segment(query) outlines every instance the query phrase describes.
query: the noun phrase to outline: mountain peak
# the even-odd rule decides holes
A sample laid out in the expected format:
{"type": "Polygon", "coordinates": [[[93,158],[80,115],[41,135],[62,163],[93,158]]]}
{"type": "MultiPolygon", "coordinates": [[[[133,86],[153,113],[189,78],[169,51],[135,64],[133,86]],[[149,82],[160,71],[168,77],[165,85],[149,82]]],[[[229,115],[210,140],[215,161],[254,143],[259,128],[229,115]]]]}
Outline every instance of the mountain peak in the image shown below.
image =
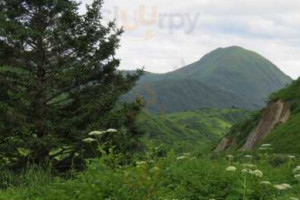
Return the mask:
{"type": "Polygon", "coordinates": [[[224,50],[247,50],[242,47],[238,46],[230,46],[228,47],[222,47],[217,49],[224,50]]]}
{"type": "MultiPolygon", "coordinates": [[[[258,54],[252,51],[239,46],[231,46],[227,47],[221,47],[216,49],[212,51],[208,54],[206,55],[211,56],[211,55],[215,56],[216,54],[220,54],[228,56],[228,54],[235,56],[242,55],[252,54],[253,56],[253,54],[258,55],[258,54]]],[[[206,57],[205,55],[204,58],[206,57]]]]}
{"type": "Polygon", "coordinates": [[[140,80],[133,93],[139,94],[149,101],[148,108],[154,111],[162,109],[169,112],[189,110],[207,107],[227,108],[233,106],[245,109],[258,109],[265,106],[265,101],[269,94],[284,87],[292,81],[289,77],[279,70],[276,66],[261,55],[238,46],[231,46],[217,49],[204,56],[201,60],[169,73],[158,75],[147,75],[140,80]]]}

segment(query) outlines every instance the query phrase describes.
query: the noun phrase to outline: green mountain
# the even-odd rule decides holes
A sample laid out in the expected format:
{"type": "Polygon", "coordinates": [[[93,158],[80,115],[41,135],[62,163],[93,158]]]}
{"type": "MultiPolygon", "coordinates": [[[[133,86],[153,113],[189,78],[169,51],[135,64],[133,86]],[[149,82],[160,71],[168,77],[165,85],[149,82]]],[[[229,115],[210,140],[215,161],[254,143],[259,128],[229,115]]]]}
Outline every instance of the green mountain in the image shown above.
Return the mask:
{"type": "Polygon", "coordinates": [[[228,131],[233,125],[246,119],[250,116],[250,112],[238,109],[210,109],[200,109],[195,111],[191,111],[168,114],[154,114],[147,112],[143,112],[138,119],[138,127],[146,133],[144,139],[145,142],[153,141],[156,145],[161,144],[169,148],[175,149],[180,152],[189,151],[197,149],[206,149],[209,147],[213,147],[228,131]]]}
{"type": "Polygon", "coordinates": [[[289,86],[271,95],[268,106],[254,115],[248,120],[242,123],[235,125],[223,139],[216,149],[216,151],[221,151],[229,149],[238,149],[244,151],[257,149],[263,144],[271,144],[273,151],[277,153],[300,153],[300,78],[289,86]]]}
{"type": "Polygon", "coordinates": [[[144,97],[147,102],[147,109],[153,112],[165,112],[170,113],[209,107],[224,108],[235,107],[252,110],[261,108],[265,105],[268,95],[275,91],[281,89],[291,82],[291,78],[286,75],[268,60],[256,53],[242,48],[234,46],[235,47],[221,48],[217,49],[206,55],[200,60],[194,63],[172,72],[161,74],[146,73],[137,84],[136,86],[125,98],[130,100],[138,96],[144,97]]]}

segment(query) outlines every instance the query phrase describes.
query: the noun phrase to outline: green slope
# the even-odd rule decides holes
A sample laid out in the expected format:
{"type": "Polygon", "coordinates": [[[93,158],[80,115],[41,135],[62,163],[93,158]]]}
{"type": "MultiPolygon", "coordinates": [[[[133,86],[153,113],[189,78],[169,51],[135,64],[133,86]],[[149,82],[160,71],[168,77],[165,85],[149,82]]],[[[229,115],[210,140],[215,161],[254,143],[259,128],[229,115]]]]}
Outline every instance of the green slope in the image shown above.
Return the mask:
{"type": "Polygon", "coordinates": [[[281,125],[271,132],[270,133],[262,143],[268,143],[272,144],[274,151],[278,153],[288,153],[292,154],[297,153],[297,155],[300,151],[300,113],[295,113],[291,118],[286,124],[282,125],[281,125]]]}
{"type": "MultiPolygon", "coordinates": [[[[279,153],[300,153],[300,79],[298,79],[289,86],[283,89],[276,93],[272,94],[270,98],[270,102],[281,100],[285,102],[288,102],[291,108],[291,115],[289,119],[286,123],[282,124],[278,124],[259,144],[271,144],[274,152],[279,153]]],[[[239,148],[245,143],[246,139],[250,133],[258,123],[262,116],[263,110],[254,115],[248,120],[239,124],[234,125],[227,136],[230,139],[235,142],[234,148],[239,148]]]]}
{"type": "Polygon", "coordinates": [[[152,83],[145,83],[138,85],[135,89],[139,91],[139,94],[147,100],[147,106],[148,110],[156,113],[160,112],[164,113],[168,113],[184,111],[189,110],[194,110],[202,108],[211,107],[222,108],[235,107],[235,105],[239,105],[242,107],[247,106],[243,97],[239,96],[232,92],[222,90],[217,87],[209,86],[199,81],[192,80],[186,79],[181,80],[166,80],[156,81],[152,83]]]}
{"type": "Polygon", "coordinates": [[[137,96],[143,96],[148,102],[147,109],[153,112],[168,112],[168,113],[208,107],[229,108],[233,106],[245,109],[258,109],[263,107],[269,94],[282,88],[292,81],[289,77],[282,72],[272,63],[255,52],[249,51],[239,47],[230,47],[226,48],[220,48],[206,55],[199,61],[175,71],[164,74],[156,74],[146,73],[137,84],[137,86],[127,95],[127,99],[132,99],[137,96]]]}
{"type": "Polygon", "coordinates": [[[287,153],[291,153],[300,152],[300,79],[296,80],[288,87],[278,92],[271,96],[271,100],[276,100],[280,99],[286,101],[291,105],[292,113],[291,117],[287,123],[280,125],[274,130],[269,134],[263,142],[272,144],[275,151],[280,153],[282,152],[287,153]]]}
{"type": "Polygon", "coordinates": [[[231,128],[232,124],[242,121],[249,117],[249,112],[247,111],[236,109],[226,109],[222,110],[216,109],[199,109],[201,110],[166,114],[161,114],[157,115],[145,112],[140,115],[138,122],[139,127],[146,133],[144,140],[145,142],[152,141],[156,144],[162,144],[167,147],[171,147],[179,151],[183,151],[199,149],[205,149],[212,146],[231,128]]]}

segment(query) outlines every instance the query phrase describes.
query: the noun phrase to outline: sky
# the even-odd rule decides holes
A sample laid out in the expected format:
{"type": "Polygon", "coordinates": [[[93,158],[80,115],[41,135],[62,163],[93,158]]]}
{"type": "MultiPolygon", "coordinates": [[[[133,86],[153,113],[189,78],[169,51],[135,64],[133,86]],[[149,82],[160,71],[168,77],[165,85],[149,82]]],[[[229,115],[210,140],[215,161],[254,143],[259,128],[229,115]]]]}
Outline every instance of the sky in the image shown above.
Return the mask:
{"type": "MultiPolygon", "coordinates": [[[[109,21],[115,19],[118,25],[124,27],[125,31],[121,39],[121,46],[116,56],[122,60],[120,69],[127,69],[131,70],[144,67],[145,70],[156,73],[163,73],[175,70],[179,68],[199,60],[202,56],[219,47],[238,46],[255,51],[270,60],[284,72],[293,78],[300,77],[300,0],[185,0],[104,0],[103,11],[104,21],[109,21]]],[[[80,12],[84,13],[85,9],[85,4],[89,4],[94,0],[82,0],[80,12]]]]}

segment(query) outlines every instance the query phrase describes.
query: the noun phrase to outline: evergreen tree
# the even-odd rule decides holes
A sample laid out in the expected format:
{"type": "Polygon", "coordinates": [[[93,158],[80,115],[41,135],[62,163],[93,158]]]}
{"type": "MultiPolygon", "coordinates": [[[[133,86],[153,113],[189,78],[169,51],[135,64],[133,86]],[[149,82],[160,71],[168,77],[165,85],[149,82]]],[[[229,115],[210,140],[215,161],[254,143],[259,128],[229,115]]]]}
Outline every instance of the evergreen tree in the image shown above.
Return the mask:
{"type": "MultiPolygon", "coordinates": [[[[0,128],[0,137],[1,141],[0,152],[4,152],[1,158],[7,163],[17,163],[28,162],[40,164],[60,155],[69,160],[79,153],[81,158],[92,156],[85,151],[81,140],[85,138],[89,131],[112,127],[124,130],[122,134],[126,136],[126,140],[131,141],[139,134],[132,123],[140,110],[141,102],[117,106],[119,97],[132,88],[140,73],[124,75],[116,70],[121,61],[115,58],[115,52],[119,45],[119,40],[123,29],[117,29],[115,22],[103,23],[101,12],[102,0],[95,0],[87,9],[86,14],[79,14],[79,4],[73,0],[0,0],[0,67],[0,128]]],[[[123,145],[114,144],[119,147],[123,145]]]]}

